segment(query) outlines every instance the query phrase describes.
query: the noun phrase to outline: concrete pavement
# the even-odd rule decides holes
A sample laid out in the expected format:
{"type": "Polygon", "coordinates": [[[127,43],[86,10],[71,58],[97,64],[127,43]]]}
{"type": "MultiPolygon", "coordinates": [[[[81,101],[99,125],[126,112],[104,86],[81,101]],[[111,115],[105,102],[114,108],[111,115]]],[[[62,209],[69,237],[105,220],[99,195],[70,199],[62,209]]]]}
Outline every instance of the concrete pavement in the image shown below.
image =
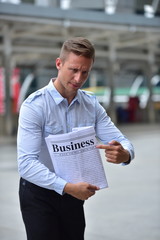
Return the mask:
{"type": "MultiPolygon", "coordinates": [[[[128,125],[119,127],[133,143],[135,148],[136,156],[135,160],[129,166],[114,165],[105,162],[103,151],[102,155],[105,169],[109,185],[108,189],[101,190],[93,197],[86,201],[85,205],[86,221],[86,235],[85,240],[160,240],[160,128],[159,124],[155,125],[142,125],[128,125]]],[[[18,184],[19,178],[17,170],[16,155],[16,143],[15,139],[10,139],[0,138],[0,240],[24,240],[26,239],[24,227],[19,209],[18,190],[18,184]]]]}

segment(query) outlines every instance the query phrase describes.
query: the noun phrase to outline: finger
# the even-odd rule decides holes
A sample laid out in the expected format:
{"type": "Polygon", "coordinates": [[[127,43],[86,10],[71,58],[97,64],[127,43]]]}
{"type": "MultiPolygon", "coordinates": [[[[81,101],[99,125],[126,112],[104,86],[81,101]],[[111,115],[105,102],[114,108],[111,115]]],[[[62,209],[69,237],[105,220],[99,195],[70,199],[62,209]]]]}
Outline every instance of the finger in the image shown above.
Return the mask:
{"type": "Polygon", "coordinates": [[[96,192],[94,191],[90,191],[89,196],[90,197],[94,195],[95,195],[96,192]]]}
{"type": "Polygon", "coordinates": [[[117,164],[118,163],[117,160],[110,158],[109,159],[108,157],[107,162],[117,164]]]}
{"type": "Polygon", "coordinates": [[[112,140],[112,141],[108,143],[111,145],[112,145],[116,146],[121,145],[118,141],[112,140]]]}
{"type": "Polygon", "coordinates": [[[88,188],[89,190],[94,192],[95,191],[99,190],[100,188],[94,185],[89,184],[88,188]]]}
{"type": "Polygon", "coordinates": [[[100,144],[102,145],[96,145],[96,148],[101,149],[106,149],[110,146],[108,145],[104,145],[100,144]]]}
{"type": "Polygon", "coordinates": [[[104,155],[108,158],[116,158],[117,156],[117,155],[114,151],[110,151],[108,152],[104,155]]]}
{"type": "Polygon", "coordinates": [[[109,148],[105,149],[105,156],[107,157],[108,154],[114,155],[118,155],[117,154],[119,150],[119,146],[112,146],[114,145],[110,146],[109,148]]]}
{"type": "Polygon", "coordinates": [[[96,145],[96,148],[101,149],[103,149],[108,150],[113,149],[114,146],[121,146],[121,145],[118,141],[112,140],[111,143],[110,141],[108,145],[99,144],[101,145],[96,145]]]}

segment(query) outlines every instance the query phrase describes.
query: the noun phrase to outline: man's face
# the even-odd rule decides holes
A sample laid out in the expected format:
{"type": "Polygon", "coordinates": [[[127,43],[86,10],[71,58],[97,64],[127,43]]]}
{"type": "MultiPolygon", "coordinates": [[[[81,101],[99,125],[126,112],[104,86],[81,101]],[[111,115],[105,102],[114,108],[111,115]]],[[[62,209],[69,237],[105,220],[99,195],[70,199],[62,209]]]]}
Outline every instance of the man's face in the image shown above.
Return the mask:
{"type": "Polygon", "coordinates": [[[56,83],[59,91],[63,94],[63,92],[71,94],[75,94],[79,88],[81,88],[86,81],[87,79],[93,63],[93,60],[82,56],[78,56],[71,52],[72,53],[69,53],[65,61],[63,63],[62,60],[59,58],[57,58],[56,62],[56,66],[58,70],[58,74],[56,83]]]}

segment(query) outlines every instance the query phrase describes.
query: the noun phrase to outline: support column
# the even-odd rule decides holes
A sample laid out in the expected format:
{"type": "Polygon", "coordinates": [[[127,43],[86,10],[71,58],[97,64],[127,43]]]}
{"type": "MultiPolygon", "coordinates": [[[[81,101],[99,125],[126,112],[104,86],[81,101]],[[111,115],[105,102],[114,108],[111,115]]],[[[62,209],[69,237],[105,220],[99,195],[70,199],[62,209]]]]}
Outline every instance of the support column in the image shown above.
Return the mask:
{"type": "Polygon", "coordinates": [[[151,83],[151,79],[156,71],[155,59],[154,52],[154,47],[153,45],[149,45],[148,50],[149,48],[148,57],[148,61],[146,65],[146,69],[145,70],[147,78],[147,86],[149,90],[150,95],[149,96],[147,108],[148,119],[150,123],[154,123],[155,121],[155,117],[154,104],[152,99],[153,93],[153,87],[151,83]]]}
{"type": "Polygon", "coordinates": [[[149,90],[149,95],[150,93],[147,106],[147,114],[149,123],[154,123],[155,121],[155,117],[154,104],[152,99],[153,93],[152,85],[151,83],[151,79],[153,76],[152,66],[148,63],[147,65],[146,63],[146,70],[147,82],[147,86],[149,90]]]}
{"type": "Polygon", "coordinates": [[[11,40],[11,30],[10,26],[6,24],[3,28],[4,34],[4,43],[3,60],[3,64],[5,71],[5,127],[5,131],[6,135],[10,136],[12,134],[13,128],[12,114],[11,95],[11,85],[10,81],[11,77],[11,70],[12,72],[11,65],[11,55],[12,51],[11,40]]]}
{"type": "Polygon", "coordinates": [[[114,82],[115,75],[116,65],[117,67],[116,60],[116,52],[115,43],[112,39],[112,41],[110,41],[109,58],[109,60],[107,68],[108,77],[109,81],[109,85],[111,92],[110,101],[109,110],[109,114],[113,122],[116,123],[117,121],[116,112],[116,108],[114,98],[115,80],[114,82]]]}

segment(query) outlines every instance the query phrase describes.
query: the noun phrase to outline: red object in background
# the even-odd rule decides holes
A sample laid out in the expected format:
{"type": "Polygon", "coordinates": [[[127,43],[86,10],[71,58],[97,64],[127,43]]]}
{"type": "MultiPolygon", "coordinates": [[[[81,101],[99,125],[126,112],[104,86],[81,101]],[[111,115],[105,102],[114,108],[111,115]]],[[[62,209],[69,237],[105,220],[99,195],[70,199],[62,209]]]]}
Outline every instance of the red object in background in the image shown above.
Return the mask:
{"type": "MultiPolygon", "coordinates": [[[[10,95],[12,102],[12,111],[13,113],[17,113],[18,111],[18,101],[20,90],[20,69],[18,68],[14,68],[16,69],[13,69],[11,77],[11,83],[10,81],[11,87],[11,95],[10,95]]],[[[0,115],[4,115],[6,110],[5,107],[5,72],[4,68],[0,67],[0,115]]],[[[9,92],[9,89],[8,90],[9,92]]]]}
{"type": "Polygon", "coordinates": [[[20,69],[18,68],[17,68],[13,69],[13,70],[11,78],[11,91],[12,107],[12,111],[13,113],[17,113],[18,111],[18,101],[20,90],[20,69]]]}
{"type": "Polygon", "coordinates": [[[5,111],[5,101],[4,103],[5,99],[5,91],[4,76],[4,70],[1,66],[0,71],[0,115],[4,115],[5,111]]]}
{"type": "Polygon", "coordinates": [[[127,108],[129,115],[129,122],[137,122],[139,120],[138,117],[137,112],[139,108],[139,98],[137,97],[130,97],[129,99],[128,106],[128,110],[127,108]]]}

